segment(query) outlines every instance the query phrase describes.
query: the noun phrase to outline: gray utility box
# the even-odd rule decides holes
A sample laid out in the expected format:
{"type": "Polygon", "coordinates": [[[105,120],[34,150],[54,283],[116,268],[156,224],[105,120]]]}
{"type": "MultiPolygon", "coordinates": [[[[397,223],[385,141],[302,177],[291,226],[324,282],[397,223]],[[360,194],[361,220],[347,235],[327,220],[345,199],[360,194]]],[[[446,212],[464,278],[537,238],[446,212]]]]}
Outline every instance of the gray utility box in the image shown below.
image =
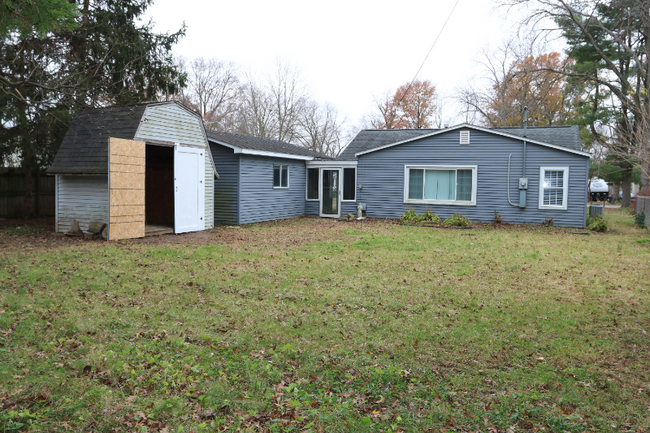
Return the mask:
{"type": "Polygon", "coordinates": [[[604,206],[600,205],[591,205],[593,206],[589,206],[589,215],[590,217],[594,216],[599,215],[604,218],[604,206]]]}

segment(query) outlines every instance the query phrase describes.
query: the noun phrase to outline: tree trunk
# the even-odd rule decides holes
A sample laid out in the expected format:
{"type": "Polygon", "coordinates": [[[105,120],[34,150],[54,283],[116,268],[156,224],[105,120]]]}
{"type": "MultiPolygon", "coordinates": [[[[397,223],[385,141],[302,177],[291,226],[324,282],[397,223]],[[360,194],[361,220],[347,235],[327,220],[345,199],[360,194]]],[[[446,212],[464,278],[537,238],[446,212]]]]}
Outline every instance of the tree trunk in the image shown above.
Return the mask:
{"type": "Polygon", "coordinates": [[[621,185],[622,189],[622,198],[621,207],[626,208],[630,206],[631,202],[631,195],[632,173],[632,168],[630,167],[624,169],[622,179],[621,185]]]}
{"type": "Polygon", "coordinates": [[[612,188],[611,192],[612,196],[612,202],[615,202],[619,200],[620,194],[620,184],[614,184],[610,187],[612,188]]]}

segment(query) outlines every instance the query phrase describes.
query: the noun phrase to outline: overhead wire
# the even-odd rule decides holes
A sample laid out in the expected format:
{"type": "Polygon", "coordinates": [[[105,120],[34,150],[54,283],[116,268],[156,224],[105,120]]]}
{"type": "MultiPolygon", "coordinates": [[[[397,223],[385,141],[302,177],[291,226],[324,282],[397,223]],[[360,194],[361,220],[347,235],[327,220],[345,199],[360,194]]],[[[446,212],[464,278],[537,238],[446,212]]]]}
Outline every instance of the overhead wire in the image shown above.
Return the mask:
{"type": "Polygon", "coordinates": [[[439,39],[446,26],[453,14],[456,8],[460,1],[461,0],[456,0],[456,1],[446,20],[433,43],[424,59],[421,64],[415,75],[409,84],[406,90],[403,94],[399,102],[401,104],[408,93],[412,85],[416,79],[427,60],[429,56],[439,39]]]}

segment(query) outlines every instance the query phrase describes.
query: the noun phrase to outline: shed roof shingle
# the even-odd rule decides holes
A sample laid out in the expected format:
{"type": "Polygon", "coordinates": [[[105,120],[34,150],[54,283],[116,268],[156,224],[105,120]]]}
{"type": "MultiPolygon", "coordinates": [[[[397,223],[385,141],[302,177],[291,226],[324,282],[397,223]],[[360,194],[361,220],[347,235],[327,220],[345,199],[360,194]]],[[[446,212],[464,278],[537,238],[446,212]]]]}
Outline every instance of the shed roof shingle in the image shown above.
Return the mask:
{"type": "Polygon", "coordinates": [[[208,140],[224,143],[243,149],[301,156],[325,159],[332,159],[325,155],[293,144],[277,140],[268,139],[250,136],[231,133],[213,130],[206,130],[208,138],[208,140]]]}
{"type": "Polygon", "coordinates": [[[109,137],[128,139],[133,139],[148,103],[128,106],[119,106],[96,109],[83,110],[75,116],[48,172],[52,174],[108,174],[108,141],[109,137]]]}

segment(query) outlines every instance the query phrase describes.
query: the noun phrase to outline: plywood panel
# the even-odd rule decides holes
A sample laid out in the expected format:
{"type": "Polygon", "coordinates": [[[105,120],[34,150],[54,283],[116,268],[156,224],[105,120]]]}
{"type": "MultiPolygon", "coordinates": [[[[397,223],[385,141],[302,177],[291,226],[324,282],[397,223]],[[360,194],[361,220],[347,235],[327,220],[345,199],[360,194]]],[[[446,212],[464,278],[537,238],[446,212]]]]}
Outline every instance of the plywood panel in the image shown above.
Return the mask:
{"type": "Polygon", "coordinates": [[[109,240],[114,240],[144,237],[145,231],[145,160],[146,147],[144,142],[130,140],[111,138],[109,148],[109,189],[110,205],[109,240]]]}

